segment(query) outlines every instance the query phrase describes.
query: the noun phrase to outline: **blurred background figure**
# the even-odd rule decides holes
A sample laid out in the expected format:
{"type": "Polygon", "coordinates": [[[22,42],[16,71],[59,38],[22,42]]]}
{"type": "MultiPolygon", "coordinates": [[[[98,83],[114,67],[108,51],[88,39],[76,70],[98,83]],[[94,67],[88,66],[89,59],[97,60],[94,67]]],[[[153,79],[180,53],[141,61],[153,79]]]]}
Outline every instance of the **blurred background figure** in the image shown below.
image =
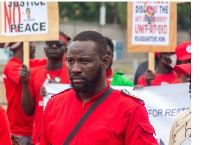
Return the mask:
{"type": "Polygon", "coordinates": [[[148,86],[154,86],[159,85],[168,84],[175,80],[176,78],[175,71],[174,73],[173,67],[175,63],[176,59],[175,57],[174,59],[174,53],[158,53],[156,57],[157,69],[156,67],[155,73],[151,70],[147,69],[147,70],[143,76],[141,76],[138,82],[138,85],[141,85],[145,87],[148,86]]]}
{"type": "MultiPolygon", "coordinates": [[[[191,108],[186,110],[182,112],[181,112],[176,116],[175,116],[170,132],[169,137],[169,141],[168,145],[190,145],[191,143],[191,108]]],[[[185,74],[185,75],[187,78],[187,82],[189,82],[189,93],[191,93],[191,63],[188,63],[184,64],[176,65],[174,68],[175,71],[180,74],[185,74]]]]}
{"type": "Polygon", "coordinates": [[[106,81],[109,85],[114,86],[129,86],[134,87],[134,85],[132,81],[128,78],[122,75],[124,74],[119,72],[114,72],[112,68],[114,53],[113,55],[114,50],[114,46],[112,40],[109,38],[104,36],[105,39],[107,44],[107,56],[108,54],[110,61],[109,59],[110,63],[109,61],[109,66],[106,71],[106,81]]]}
{"type": "MultiPolygon", "coordinates": [[[[176,65],[177,63],[177,65],[182,64],[191,63],[191,41],[186,41],[184,42],[183,42],[177,45],[176,49],[175,50],[176,55],[177,59],[176,65]]],[[[184,75],[186,74],[180,74],[176,72],[177,78],[177,79],[170,83],[173,84],[178,83],[182,83],[187,82],[187,76],[184,75]]]]}

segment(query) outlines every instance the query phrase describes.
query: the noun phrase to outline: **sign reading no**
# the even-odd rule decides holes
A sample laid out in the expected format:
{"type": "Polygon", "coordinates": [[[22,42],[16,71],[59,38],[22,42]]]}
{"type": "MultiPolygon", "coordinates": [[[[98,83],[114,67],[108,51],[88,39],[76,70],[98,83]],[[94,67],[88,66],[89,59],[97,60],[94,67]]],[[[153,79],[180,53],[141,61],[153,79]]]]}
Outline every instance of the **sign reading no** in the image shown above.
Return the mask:
{"type": "Polygon", "coordinates": [[[24,42],[24,63],[28,66],[29,66],[29,62],[28,64],[29,58],[29,41],[44,41],[59,40],[59,22],[58,3],[56,2],[28,1],[22,1],[18,2],[18,1],[13,2],[9,1],[5,1],[0,3],[0,21],[1,19],[0,26],[0,43],[9,42],[24,42]]]}

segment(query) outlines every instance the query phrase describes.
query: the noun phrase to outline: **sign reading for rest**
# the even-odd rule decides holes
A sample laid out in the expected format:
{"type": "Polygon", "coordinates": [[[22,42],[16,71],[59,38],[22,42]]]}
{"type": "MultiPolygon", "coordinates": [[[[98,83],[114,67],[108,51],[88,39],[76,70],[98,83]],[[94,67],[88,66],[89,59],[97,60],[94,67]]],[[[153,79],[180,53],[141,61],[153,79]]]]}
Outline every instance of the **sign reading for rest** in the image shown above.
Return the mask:
{"type": "Polygon", "coordinates": [[[170,9],[170,2],[163,2],[147,1],[149,2],[141,1],[135,1],[137,2],[133,2],[133,6],[132,31],[132,44],[149,45],[169,45],[169,29],[170,9]]]}
{"type": "Polygon", "coordinates": [[[24,1],[17,2],[19,1],[12,2],[8,1],[1,2],[1,10],[2,16],[1,20],[2,26],[2,36],[6,36],[25,35],[40,34],[44,34],[48,33],[48,27],[47,2],[37,1],[33,2],[29,1],[24,1]]]}

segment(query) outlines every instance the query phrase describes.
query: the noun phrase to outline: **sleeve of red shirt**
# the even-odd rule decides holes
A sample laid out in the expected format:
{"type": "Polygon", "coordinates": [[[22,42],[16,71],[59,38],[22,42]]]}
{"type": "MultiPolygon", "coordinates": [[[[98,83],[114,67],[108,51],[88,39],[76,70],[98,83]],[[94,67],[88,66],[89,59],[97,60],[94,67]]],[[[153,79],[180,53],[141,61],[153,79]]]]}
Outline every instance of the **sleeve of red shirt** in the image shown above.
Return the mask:
{"type": "Polygon", "coordinates": [[[20,84],[20,79],[19,70],[21,67],[21,66],[19,63],[18,65],[14,64],[16,65],[11,65],[10,64],[9,69],[6,70],[6,74],[5,75],[11,80],[15,83],[18,84],[20,84]]]}
{"type": "Polygon", "coordinates": [[[35,67],[43,65],[46,65],[47,63],[47,58],[42,58],[44,59],[31,59],[29,60],[30,66],[31,67],[35,67]]]}
{"type": "Polygon", "coordinates": [[[12,145],[11,140],[10,126],[8,120],[6,113],[7,112],[3,109],[4,108],[0,106],[0,126],[1,124],[0,131],[0,145],[12,145]]]}
{"type": "Polygon", "coordinates": [[[47,104],[45,111],[44,112],[42,124],[41,126],[43,127],[41,127],[42,133],[40,137],[40,145],[49,145],[50,142],[49,139],[47,132],[46,125],[46,114],[48,110],[48,105],[47,104]]]}
{"type": "Polygon", "coordinates": [[[136,108],[133,108],[129,113],[130,118],[128,122],[127,123],[125,135],[124,144],[127,145],[158,145],[158,143],[156,139],[155,139],[153,135],[155,132],[154,128],[152,126],[149,121],[147,112],[145,107],[143,106],[145,105],[141,105],[136,108]]]}
{"type": "Polygon", "coordinates": [[[142,75],[139,79],[137,85],[143,85],[145,88],[146,84],[145,75],[142,75]]]}

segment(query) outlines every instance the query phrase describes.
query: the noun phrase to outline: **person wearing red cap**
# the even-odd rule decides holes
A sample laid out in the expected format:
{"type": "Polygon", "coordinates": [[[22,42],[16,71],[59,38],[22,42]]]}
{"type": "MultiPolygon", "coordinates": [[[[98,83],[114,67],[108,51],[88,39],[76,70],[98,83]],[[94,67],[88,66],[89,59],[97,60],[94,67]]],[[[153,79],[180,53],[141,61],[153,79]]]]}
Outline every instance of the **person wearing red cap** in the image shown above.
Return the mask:
{"type": "MultiPolygon", "coordinates": [[[[170,131],[169,137],[169,141],[168,145],[186,145],[190,145],[191,143],[191,108],[186,110],[182,112],[181,112],[176,116],[175,117],[171,128],[170,131]]],[[[184,74],[187,76],[187,80],[190,84],[189,85],[189,93],[191,93],[191,63],[186,63],[188,64],[184,64],[176,65],[174,68],[174,69],[177,73],[184,74]]]]}
{"type": "Polygon", "coordinates": [[[155,86],[159,85],[168,84],[175,80],[176,78],[176,77],[175,73],[173,69],[174,61],[172,61],[177,59],[172,59],[174,54],[175,53],[165,53],[161,52],[163,53],[158,53],[156,58],[157,66],[158,64],[156,71],[155,69],[155,73],[151,70],[148,69],[143,76],[141,76],[138,82],[138,85],[134,88],[137,88],[137,86],[144,86],[142,87],[151,86],[155,86]]]}
{"type": "MultiPolygon", "coordinates": [[[[183,42],[177,45],[176,49],[175,49],[177,60],[176,64],[178,65],[181,64],[191,63],[191,41],[186,41],[184,42],[183,42]]],[[[178,74],[177,72],[177,79],[170,83],[173,84],[178,83],[182,83],[187,82],[187,76],[186,78],[185,74],[178,74]]]]}
{"type": "Polygon", "coordinates": [[[20,77],[22,84],[22,102],[21,100],[23,110],[27,116],[33,116],[34,114],[33,130],[32,139],[32,144],[34,144],[38,143],[38,141],[41,131],[41,125],[43,113],[43,98],[40,94],[41,89],[43,84],[45,80],[49,77],[50,81],[53,82],[68,84],[70,83],[66,64],[64,63],[63,62],[63,58],[66,51],[67,50],[68,38],[64,33],[60,31],[59,34],[59,41],[46,41],[44,49],[45,53],[47,57],[47,64],[42,66],[36,67],[32,69],[29,71],[25,65],[23,64],[19,71],[20,73],[20,77]]]}
{"type": "Polygon", "coordinates": [[[0,104],[0,126],[1,124],[0,131],[0,145],[12,145],[11,138],[10,126],[7,116],[6,112],[2,106],[0,104]]]}
{"type": "MultiPolygon", "coordinates": [[[[111,88],[106,82],[106,70],[109,65],[109,58],[107,54],[107,46],[103,35],[94,31],[85,31],[75,35],[67,53],[67,60],[68,72],[70,76],[71,84],[72,88],[64,91],[52,97],[47,104],[44,113],[42,124],[42,133],[40,139],[40,145],[47,145],[52,144],[55,145],[62,145],[70,133],[77,123],[85,113],[98,99],[102,99],[102,94],[111,88]]],[[[111,145],[132,145],[130,144],[139,145],[159,145],[153,135],[155,132],[151,124],[150,124],[144,102],[139,99],[121,92],[117,90],[113,90],[111,94],[92,112],[72,139],[70,143],[65,143],[72,145],[94,145],[98,144],[111,145]]]]}

